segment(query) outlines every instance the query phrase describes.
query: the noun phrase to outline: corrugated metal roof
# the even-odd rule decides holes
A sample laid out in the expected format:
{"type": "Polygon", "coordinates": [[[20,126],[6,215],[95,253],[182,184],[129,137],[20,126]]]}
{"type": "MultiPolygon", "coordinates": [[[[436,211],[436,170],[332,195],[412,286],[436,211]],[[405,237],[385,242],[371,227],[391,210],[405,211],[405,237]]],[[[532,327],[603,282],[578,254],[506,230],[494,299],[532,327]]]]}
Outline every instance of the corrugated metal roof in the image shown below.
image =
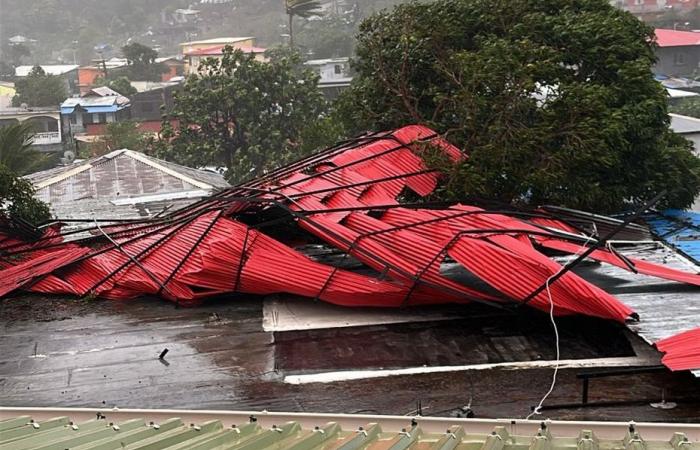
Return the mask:
{"type": "MultiPolygon", "coordinates": [[[[207,170],[200,170],[180,165],[146,155],[141,153],[126,149],[120,150],[116,150],[105,155],[92,158],[82,162],[66,166],[51,169],[31,174],[24,177],[35,184],[46,182],[53,184],[62,180],[57,180],[53,183],[50,182],[51,179],[75,170],[80,167],[84,170],[90,170],[107,163],[113,162],[115,158],[124,158],[146,160],[151,162],[151,167],[162,172],[168,172],[168,175],[178,177],[185,182],[187,177],[207,185],[200,188],[224,188],[230,186],[219,173],[207,170]]],[[[132,194],[128,192],[123,192],[122,195],[128,195],[145,194],[151,192],[135,192],[132,194]]],[[[121,173],[120,177],[125,174],[121,173]]]]}
{"type": "Polygon", "coordinates": [[[219,173],[189,168],[124,149],[68,166],[51,169],[25,176],[36,188],[36,197],[50,204],[52,213],[61,219],[88,219],[97,218],[114,220],[144,218],[162,212],[164,208],[180,208],[208,195],[212,191],[229,185],[219,173]]]}
{"type": "Polygon", "coordinates": [[[223,412],[217,417],[215,411],[201,416],[210,420],[192,423],[177,417],[152,422],[142,416],[119,420],[106,410],[107,418],[98,412],[92,420],[75,422],[65,415],[46,420],[34,420],[28,415],[13,417],[0,421],[0,449],[42,450],[55,449],[199,449],[289,449],[300,450],[323,449],[388,449],[392,450],[409,449],[558,450],[577,448],[583,450],[614,449],[636,450],[648,449],[689,450],[699,448],[696,442],[697,425],[644,424],[639,426],[632,424],[589,422],[562,423],[551,422],[497,421],[462,420],[446,418],[359,416],[337,416],[338,421],[325,421],[322,415],[289,415],[293,420],[270,424],[251,415],[247,420],[231,425],[230,417],[223,412]]]}
{"type": "Polygon", "coordinates": [[[655,30],[656,42],[659,47],[695,46],[700,45],[700,33],[694,32],[674,30],[672,29],[664,29],[658,28],[655,30]]]}
{"type": "Polygon", "coordinates": [[[204,45],[209,44],[213,45],[222,44],[231,44],[247,40],[254,39],[254,37],[218,37],[220,38],[215,38],[203,40],[193,41],[182,43],[181,42],[180,46],[196,45],[204,45]]]}
{"type": "MultiPolygon", "coordinates": [[[[672,282],[658,278],[637,274],[609,264],[583,264],[573,270],[580,276],[602,288],[639,313],[640,321],[626,324],[629,328],[651,344],[679,333],[700,327],[700,293],[696,287],[672,282]]],[[[659,242],[650,242],[624,247],[617,246],[618,252],[629,258],[639,259],[688,272],[698,272],[700,268],[691,261],[659,242]]]]}
{"type": "MultiPolygon", "coordinates": [[[[218,45],[202,49],[194,49],[183,53],[187,56],[211,56],[222,55],[224,49],[228,44],[224,44],[222,45],[218,45]]],[[[243,51],[245,53],[263,53],[268,49],[259,47],[245,46],[247,47],[237,47],[234,49],[243,51]]]]}
{"type": "Polygon", "coordinates": [[[700,214],[692,211],[670,210],[666,210],[661,213],[647,216],[645,219],[647,223],[656,234],[670,245],[682,252],[697,263],[700,262],[700,214]]]}

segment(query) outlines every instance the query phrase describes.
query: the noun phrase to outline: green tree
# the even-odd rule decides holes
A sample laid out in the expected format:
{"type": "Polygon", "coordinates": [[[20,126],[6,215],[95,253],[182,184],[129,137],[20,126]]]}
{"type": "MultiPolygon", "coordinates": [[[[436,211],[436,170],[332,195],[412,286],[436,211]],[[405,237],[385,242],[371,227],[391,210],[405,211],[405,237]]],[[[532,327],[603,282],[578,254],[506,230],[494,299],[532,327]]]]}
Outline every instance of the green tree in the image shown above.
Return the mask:
{"type": "Polygon", "coordinates": [[[325,102],[317,87],[318,75],[302,65],[299,53],[283,50],[269,53],[269,62],[256,61],[254,56],[227,46],[221,59],[208,58],[199,66],[199,74],[189,76],[182,91],[177,93],[172,113],[164,117],[161,137],[153,146],[157,156],[193,167],[210,165],[227,167],[229,179],[236,181],[278,165],[299,156],[303,145],[304,130],[320,118],[324,112],[325,102]],[[171,118],[180,124],[175,128],[171,126],[171,118]]]}
{"type": "Polygon", "coordinates": [[[3,212],[18,216],[32,223],[37,224],[50,218],[48,206],[44,203],[34,198],[34,187],[28,180],[23,179],[18,176],[30,173],[35,170],[43,168],[48,160],[46,156],[30,147],[32,133],[31,124],[17,124],[0,127],[0,204],[0,208],[3,212]]]}
{"type": "Polygon", "coordinates": [[[675,100],[669,104],[669,112],[688,116],[698,118],[700,118],[700,97],[689,97],[675,100]]]}
{"type": "Polygon", "coordinates": [[[126,97],[130,97],[138,92],[137,89],[132,86],[130,81],[127,77],[123,76],[119,76],[111,79],[106,79],[103,77],[99,77],[95,79],[94,84],[96,86],[106,86],[122,95],[126,97]]]}
{"type": "Polygon", "coordinates": [[[431,2],[411,2],[377,14],[361,23],[357,49],[357,75],[341,102],[348,127],[386,129],[412,123],[427,124],[467,151],[469,158],[451,168],[441,195],[452,199],[474,194],[509,202],[533,204],[551,203],[600,211],[615,211],[633,201],[644,201],[665,188],[669,191],[662,206],[687,207],[700,189],[700,162],[692,153],[689,143],[670,132],[665,93],[650,71],[654,63],[653,30],[632,16],[611,6],[607,0],[439,0],[431,2]]]}
{"type": "Polygon", "coordinates": [[[285,8],[285,12],[288,17],[288,23],[289,43],[290,47],[294,47],[294,36],[293,21],[294,17],[307,18],[320,15],[319,9],[321,8],[320,2],[316,0],[284,0],[285,8]]]}
{"type": "Polygon", "coordinates": [[[327,15],[318,20],[308,22],[306,26],[298,31],[295,38],[299,46],[312,53],[314,59],[321,58],[348,57],[353,54],[355,41],[354,36],[357,30],[355,25],[350,18],[333,15],[327,15]]]}
{"type": "Polygon", "coordinates": [[[13,106],[19,106],[22,104],[26,104],[31,107],[57,107],[66,99],[67,95],[66,87],[63,79],[54,75],[46,74],[40,66],[35,66],[29,74],[29,75],[15,82],[16,94],[12,99],[13,106]]]}
{"type": "Polygon", "coordinates": [[[55,158],[39,151],[31,146],[34,131],[31,123],[26,122],[22,123],[0,127],[0,163],[10,171],[19,174],[20,176],[25,175],[48,168],[55,162],[55,158]]]}
{"type": "Polygon", "coordinates": [[[90,146],[93,156],[105,154],[115,150],[126,149],[142,152],[146,150],[147,142],[147,138],[138,128],[138,123],[131,121],[121,121],[107,124],[105,128],[105,133],[101,138],[90,146]]]}
{"type": "Polygon", "coordinates": [[[24,44],[18,43],[20,44],[11,44],[7,46],[6,50],[10,64],[14,67],[21,65],[23,58],[31,56],[31,52],[29,48],[24,44]]]}
{"type": "Polygon", "coordinates": [[[142,81],[159,81],[161,74],[168,70],[161,65],[155,62],[158,55],[157,51],[145,45],[135,42],[122,47],[122,53],[127,60],[128,66],[129,78],[133,80],[142,81]]]}
{"type": "Polygon", "coordinates": [[[35,190],[31,182],[20,177],[0,163],[0,209],[4,213],[19,217],[35,225],[50,219],[51,215],[48,205],[34,197],[35,190]]]}

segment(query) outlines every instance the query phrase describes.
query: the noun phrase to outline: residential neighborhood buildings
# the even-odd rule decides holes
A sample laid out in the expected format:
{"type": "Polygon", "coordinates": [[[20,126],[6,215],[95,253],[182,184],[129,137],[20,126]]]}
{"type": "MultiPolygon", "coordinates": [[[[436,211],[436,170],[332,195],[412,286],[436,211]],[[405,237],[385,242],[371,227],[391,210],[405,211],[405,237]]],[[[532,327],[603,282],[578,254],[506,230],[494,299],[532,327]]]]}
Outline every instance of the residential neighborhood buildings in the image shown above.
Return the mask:
{"type": "Polygon", "coordinates": [[[181,50],[184,57],[184,73],[189,75],[197,73],[200,64],[206,58],[214,58],[221,59],[225,46],[230,46],[248,53],[254,54],[256,59],[262,61],[266,60],[264,54],[267,49],[255,46],[255,37],[223,37],[204,40],[187,42],[180,44],[181,50]]]}
{"type": "Polygon", "coordinates": [[[97,87],[92,89],[82,96],[67,98],[60,106],[61,115],[65,117],[73,133],[101,134],[106,124],[130,118],[130,100],[126,97],[107,87],[97,87]]]}
{"type": "Polygon", "coordinates": [[[658,61],[654,68],[654,73],[670,76],[692,76],[698,73],[700,61],[700,32],[683,31],[668,29],[660,29],[655,29],[657,47],[655,51],[658,61]]]}
{"type": "Polygon", "coordinates": [[[319,87],[327,98],[331,99],[336,97],[344,89],[350,86],[352,79],[352,74],[349,59],[349,57],[338,58],[318,59],[306,61],[305,64],[319,74],[319,87]]]}
{"type": "Polygon", "coordinates": [[[671,11],[676,12],[687,12],[697,8],[700,4],[700,0],[611,0],[612,4],[641,18],[652,18],[660,14],[671,11]]]}

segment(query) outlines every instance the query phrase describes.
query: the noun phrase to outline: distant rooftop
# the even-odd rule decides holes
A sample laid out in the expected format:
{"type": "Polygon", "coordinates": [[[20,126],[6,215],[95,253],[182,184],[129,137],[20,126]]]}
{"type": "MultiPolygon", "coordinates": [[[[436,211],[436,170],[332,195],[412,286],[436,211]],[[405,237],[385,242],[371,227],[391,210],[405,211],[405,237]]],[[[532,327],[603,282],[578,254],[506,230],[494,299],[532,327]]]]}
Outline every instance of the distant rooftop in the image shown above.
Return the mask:
{"type": "Polygon", "coordinates": [[[211,44],[212,46],[217,45],[224,44],[231,44],[247,40],[254,39],[254,37],[220,37],[218,38],[213,38],[209,39],[186,42],[180,44],[181,46],[202,45],[211,44]]]}
{"type": "Polygon", "coordinates": [[[313,66],[318,65],[322,65],[338,63],[348,63],[350,58],[348,57],[339,57],[337,58],[315,59],[306,61],[305,64],[313,66]]]}
{"type": "Polygon", "coordinates": [[[700,45],[700,32],[681,31],[669,29],[661,29],[657,28],[655,31],[656,41],[659,47],[693,46],[700,45]]]}
{"type": "Polygon", "coordinates": [[[128,98],[105,86],[93,88],[81,97],[72,97],[65,100],[61,105],[61,114],[71,114],[77,105],[87,109],[87,112],[112,112],[127,107],[131,101],[128,98]],[[102,108],[99,110],[91,110],[91,108],[102,108]]]}
{"type": "Polygon", "coordinates": [[[140,93],[163,88],[165,87],[174,86],[181,84],[181,81],[168,81],[164,82],[146,81],[130,81],[130,85],[140,93]]]}
{"type": "Polygon", "coordinates": [[[699,94],[695,92],[671,88],[666,88],[666,90],[670,98],[674,99],[677,98],[684,98],[691,97],[700,96],[700,94],[699,94]]]}
{"type": "Polygon", "coordinates": [[[39,113],[54,113],[58,112],[58,108],[42,107],[27,108],[17,107],[7,107],[0,110],[0,116],[7,115],[13,115],[13,116],[25,114],[28,115],[35,115],[39,113]]]}
{"type": "Polygon", "coordinates": [[[671,113],[669,115],[671,118],[671,128],[674,132],[679,134],[696,133],[700,133],[700,119],[692,117],[671,113]]]}
{"type": "MultiPolygon", "coordinates": [[[[202,49],[194,49],[183,53],[187,56],[212,56],[221,55],[224,49],[228,44],[224,44],[202,49]]],[[[245,53],[253,53],[257,54],[261,53],[265,53],[266,48],[254,47],[237,47],[235,48],[242,51],[245,53]]]]}
{"type": "MultiPolygon", "coordinates": [[[[61,75],[72,71],[78,69],[79,65],[40,65],[44,72],[51,75],[61,75]]],[[[15,68],[15,75],[18,77],[27,77],[35,66],[36,65],[23,65],[15,68]]]]}
{"type": "Polygon", "coordinates": [[[30,42],[36,42],[36,40],[28,38],[24,36],[20,35],[16,35],[11,37],[7,40],[12,44],[22,44],[30,42]]]}
{"type": "Polygon", "coordinates": [[[155,158],[127,149],[121,149],[84,161],[31,174],[24,177],[35,185],[36,197],[50,204],[53,214],[62,219],[80,219],[96,217],[126,219],[143,217],[157,212],[170,204],[183,206],[208,195],[211,191],[230,186],[220,174],[191,168],[155,158]]]}

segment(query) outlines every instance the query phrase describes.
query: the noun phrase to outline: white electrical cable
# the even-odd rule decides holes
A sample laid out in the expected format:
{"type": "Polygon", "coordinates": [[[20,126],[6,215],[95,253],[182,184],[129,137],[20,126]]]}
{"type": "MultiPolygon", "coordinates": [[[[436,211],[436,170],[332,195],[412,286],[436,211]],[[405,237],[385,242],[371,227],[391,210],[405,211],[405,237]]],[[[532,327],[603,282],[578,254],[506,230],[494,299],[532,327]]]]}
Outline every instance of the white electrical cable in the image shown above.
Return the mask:
{"type": "MultiPolygon", "coordinates": [[[[558,329],[554,316],[554,306],[549,283],[555,277],[567,267],[562,265],[561,269],[547,279],[545,285],[550,307],[549,312],[550,318],[554,331],[555,337],[556,359],[551,385],[549,389],[541,399],[537,406],[532,411],[529,415],[526,416],[525,420],[530,420],[532,416],[541,414],[541,409],[544,403],[555,388],[557,376],[560,364],[560,341],[558,329]]],[[[573,258],[574,259],[584,252],[588,244],[593,239],[590,235],[587,240],[581,248],[581,250],[574,255],[573,258]]]]}

